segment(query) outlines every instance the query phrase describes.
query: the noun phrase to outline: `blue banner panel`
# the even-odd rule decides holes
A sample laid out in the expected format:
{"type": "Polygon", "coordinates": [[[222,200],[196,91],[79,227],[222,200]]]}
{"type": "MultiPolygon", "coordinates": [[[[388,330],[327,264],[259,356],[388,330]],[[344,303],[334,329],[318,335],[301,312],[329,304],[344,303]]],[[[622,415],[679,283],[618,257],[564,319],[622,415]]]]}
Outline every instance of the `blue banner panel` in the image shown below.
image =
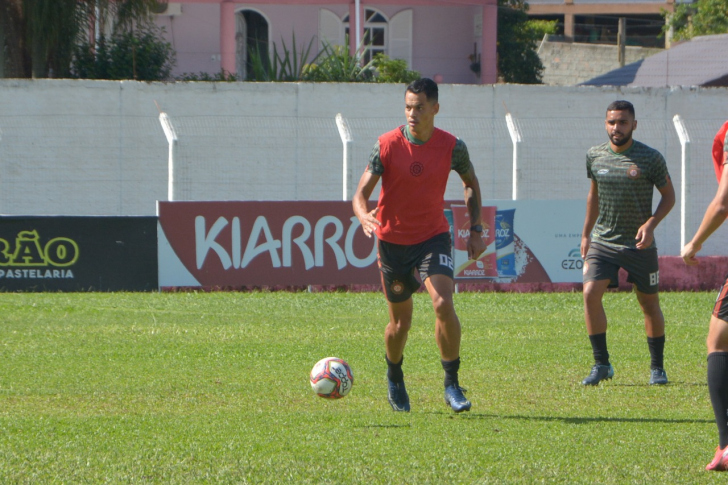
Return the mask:
{"type": "Polygon", "coordinates": [[[98,217],[76,216],[0,216],[0,291],[155,291],[158,287],[157,217],[98,217]]]}

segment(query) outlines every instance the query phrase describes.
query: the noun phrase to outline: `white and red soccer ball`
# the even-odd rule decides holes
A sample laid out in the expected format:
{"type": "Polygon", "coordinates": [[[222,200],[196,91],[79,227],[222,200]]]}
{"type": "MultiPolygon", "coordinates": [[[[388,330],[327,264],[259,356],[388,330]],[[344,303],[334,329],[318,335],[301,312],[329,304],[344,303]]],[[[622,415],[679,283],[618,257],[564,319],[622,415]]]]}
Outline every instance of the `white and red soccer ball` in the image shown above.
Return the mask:
{"type": "Polygon", "coordinates": [[[335,357],[326,357],[317,362],[313,367],[310,374],[310,383],[313,390],[318,396],[329,399],[339,399],[345,397],[350,391],[352,387],[354,378],[350,366],[342,359],[335,357]]]}

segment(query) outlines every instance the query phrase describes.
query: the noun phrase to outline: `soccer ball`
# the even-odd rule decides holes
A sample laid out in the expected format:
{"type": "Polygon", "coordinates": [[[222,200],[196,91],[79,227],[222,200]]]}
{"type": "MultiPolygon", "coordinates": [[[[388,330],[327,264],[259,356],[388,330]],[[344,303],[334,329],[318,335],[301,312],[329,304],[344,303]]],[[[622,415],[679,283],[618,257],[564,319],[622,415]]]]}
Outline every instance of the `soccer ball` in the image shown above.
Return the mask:
{"type": "Polygon", "coordinates": [[[310,383],[313,390],[318,396],[329,399],[337,399],[345,397],[350,391],[354,380],[352,371],[349,365],[342,359],[335,357],[326,357],[317,362],[313,367],[310,373],[310,383]]]}

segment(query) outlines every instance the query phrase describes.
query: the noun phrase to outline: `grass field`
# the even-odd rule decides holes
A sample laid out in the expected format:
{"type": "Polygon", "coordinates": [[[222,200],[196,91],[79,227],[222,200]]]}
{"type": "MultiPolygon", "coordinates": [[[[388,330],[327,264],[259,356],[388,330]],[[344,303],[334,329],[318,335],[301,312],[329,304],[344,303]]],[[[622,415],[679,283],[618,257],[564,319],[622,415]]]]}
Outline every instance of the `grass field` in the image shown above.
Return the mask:
{"type": "Polygon", "coordinates": [[[640,311],[633,294],[616,293],[605,296],[614,379],[591,389],[578,384],[593,364],[578,293],[542,294],[471,293],[456,295],[456,304],[463,326],[461,381],[474,405],[471,412],[455,415],[443,404],[442,372],[434,339],[433,314],[426,294],[415,295],[415,320],[405,354],[405,375],[412,403],[411,414],[394,414],[386,401],[383,329],[388,317],[383,296],[376,293],[168,293],[66,294],[0,294],[0,483],[431,483],[452,484],[509,483],[662,484],[725,483],[728,475],[704,471],[718,440],[706,383],[705,335],[714,293],[662,293],[667,324],[666,367],[671,384],[658,388],[648,386],[649,358],[640,311]],[[349,397],[330,402],[312,394],[307,372],[317,360],[328,355],[340,356],[351,364],[356,378],[349,397]]]}

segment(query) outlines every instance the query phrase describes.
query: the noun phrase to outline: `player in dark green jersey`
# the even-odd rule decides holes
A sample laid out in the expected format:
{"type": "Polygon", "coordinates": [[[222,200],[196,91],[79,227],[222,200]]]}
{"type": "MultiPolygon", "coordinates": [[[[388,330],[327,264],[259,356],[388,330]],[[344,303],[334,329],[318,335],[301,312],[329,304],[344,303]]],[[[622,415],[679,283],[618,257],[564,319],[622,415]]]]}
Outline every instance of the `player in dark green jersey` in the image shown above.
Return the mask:
{"type": "Polygon", "coordinates": [[[650,384],[667,384],[663,361],[665,340],[664,319],[660,306],[658,292],[659,273],[654,231],[656,227],[669,212],[675,203],[675,194],[663,155],[631,137],[637,126],[633,104],[626,101],[615,101],[607,107],[605,125],[609,141],[589,150],[586,158],[587,174],[591,181],[581,242],[581,254],[584,259],[583,292],[586,327],[592,347],[595,363],[589,375],[581,383],[585,385],[597,385],[600,381],[614,377],[614,370],[609,360],[606,337],[607,321],[602,299],[606,289],[618,287],[618,272],[621,267],[628,273],[627,281],[633,283],[639,304],[643,312],[651,363],[650,384]],[[661,193],[661,199],[653,213],[652,208],[653,186],[661,193]]]}

